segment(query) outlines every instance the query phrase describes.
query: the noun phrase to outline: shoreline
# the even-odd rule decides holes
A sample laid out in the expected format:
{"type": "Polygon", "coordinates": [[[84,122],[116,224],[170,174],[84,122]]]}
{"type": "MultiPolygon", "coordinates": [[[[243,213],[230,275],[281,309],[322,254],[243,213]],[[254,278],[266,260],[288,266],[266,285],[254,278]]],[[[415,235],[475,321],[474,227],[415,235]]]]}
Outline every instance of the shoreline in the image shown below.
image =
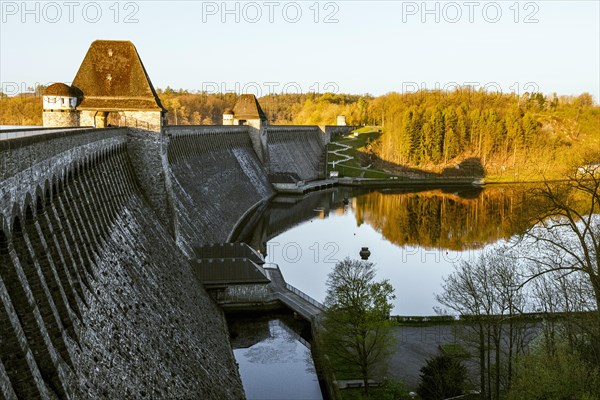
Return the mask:
{"type": "Polygon", "coordinates": [[[466,186],[476,188],[483,188],[489,186],[537,185],[547,183],[553,183],[568,182],[568,179],[533,180],[523,181],[498,181],[494,180],[490,181],[484,179],[472,178],[442,178],[420,179],[389,179],[367,178],[333,178],[308,182],[303,185],[291,187],[287,187],[283,185],[274,185],[275,192],[278,194],[294,194],[301,195],[309,192],[322,190],[337,186],[350,187],[389,188],[417,186],[446,186],[450,187],[457,186],[466,186]]]}

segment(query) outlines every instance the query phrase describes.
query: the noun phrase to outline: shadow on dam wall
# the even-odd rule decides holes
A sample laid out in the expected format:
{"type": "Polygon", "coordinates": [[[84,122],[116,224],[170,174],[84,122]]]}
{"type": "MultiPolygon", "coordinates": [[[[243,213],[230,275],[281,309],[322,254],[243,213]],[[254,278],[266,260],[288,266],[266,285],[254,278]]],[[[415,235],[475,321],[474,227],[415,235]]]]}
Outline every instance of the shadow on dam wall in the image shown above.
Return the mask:
{"type": "MultiPolygon", "coordinates": [[[[97,129],[88,131],[66,132],[0,142],[0,397],[9,399],[49,398],[175,398],[228,399],[244,398],[242,386],[229,343],[223,315],[194,277],[189,262],[161,219],[165,217],[156,205],[164,197],[165,185],[160,186],[159,164],[154,171],[140,149],[140,132],[124,129],[97,129]],[[155,182],[158,186],[151,189],[148,182],[155,182]]],[[[145,149],[162,146],[159,136],[149,136],[145,149]]],[[[203,178],[202,171],[196,170],[198,182],[203,178]]],[[[160,162],[160,155],[149,159],[160,162]]]]}

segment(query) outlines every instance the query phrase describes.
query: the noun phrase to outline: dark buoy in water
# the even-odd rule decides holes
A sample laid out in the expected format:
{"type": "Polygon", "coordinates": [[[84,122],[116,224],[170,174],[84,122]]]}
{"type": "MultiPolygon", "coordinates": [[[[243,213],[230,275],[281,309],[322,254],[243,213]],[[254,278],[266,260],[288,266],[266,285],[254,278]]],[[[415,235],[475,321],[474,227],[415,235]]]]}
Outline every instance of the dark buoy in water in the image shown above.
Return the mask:
{"type": "Polygon", "coordinates": [[[360,250],[359,254],[362,260],[368,260],[368,259],[371,254],[368,247],[362,247],[361,252],[360,250]]]}
{"type": "Polygon", "coordinates": [[[349,199],[346,197],[344,197],[343,202],[344,205],[348,205],[349,203],[349,199]]]}

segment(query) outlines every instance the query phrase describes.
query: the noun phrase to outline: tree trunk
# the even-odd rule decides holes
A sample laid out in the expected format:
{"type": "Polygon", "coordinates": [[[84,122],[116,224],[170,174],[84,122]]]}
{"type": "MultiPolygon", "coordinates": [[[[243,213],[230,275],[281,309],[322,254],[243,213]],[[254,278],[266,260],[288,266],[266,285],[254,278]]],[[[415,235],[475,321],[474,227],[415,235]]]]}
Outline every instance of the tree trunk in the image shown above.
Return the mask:
{"type": "Polygon", "coordinates": [[[591,314],[596,320],[594,325],[593,323],[594,328],[592,328],[592,346],[594,353],[595,362],[597,367],[600,368],[600,275],[592,273],[588,274],[591,282],[594,293],[596,304],[596,312],[591,314]]]}
{"type": "Polygon", "coordinates": [[[496,345],[495,354],[496,359],[495,362],[496,366],[495,377],[495,398],[500,400],[500,343],[501,339],[502,327],[501,322],[496,330],[495,347],[496,345]]]}
{"type": "Polygon", "coordinates": [[[479,335],[479,348],[480,370],[480,384],[481,398],[484,399],[486,398],[486,391],[485,368],[485,348],[484,327],[480,324],[479,335]]]}
{"type": "Polygon", "coordinates": [[[489,320],[486,325],[487,344],[486,348],[487,364],[487,385],[488,399],[492,399],[491,373],[491,335],[490,331],[489,320]]]}
{"type": "Polygon", "coordinates": [[[507,389],[509,389],[511,384],[512,378],[512,364],[514,340],[515,331],[514,324],[512,309],[511,307],[511,315],[509,321],[509,333],[508,356],[508,361],[507,359],[508,364],[507,389]]]}
{"type": "Polygon", "coordinates": [[[369,392],[369,388],[368,379],[369,381],[368,370],[367,368],[364,364],[361,368],[362,375],[364,388],[364,392],[367,396],[369,392]]]}

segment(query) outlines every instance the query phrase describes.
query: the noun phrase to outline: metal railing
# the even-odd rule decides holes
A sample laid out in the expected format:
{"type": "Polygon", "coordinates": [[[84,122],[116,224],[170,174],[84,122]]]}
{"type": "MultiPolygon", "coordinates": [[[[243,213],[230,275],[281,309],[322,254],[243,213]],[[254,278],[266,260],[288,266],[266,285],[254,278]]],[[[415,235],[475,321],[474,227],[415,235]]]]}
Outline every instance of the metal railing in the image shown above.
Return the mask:
{"type": "Polygon", "coordinates": [[[5,129],[0,129],[0,140],[7,140],[35,136],[45,135],[60,131],[76,131],[81,130],[90,129],[90,127],[59,127],[55,128],[33,127],[26,127],[22,129],[15,127],[17,128],[5,129]]]}
{"type": "Polygon", "coordinates": [[[324,305],[300,290],[287,283],[286,282],[285,287],[286,289],[297,295],[314,306],[320,309],[320,310],[324,310],[325,306],[324,305]]]}
{"type": "MultiPolygon", "coordinates": [[[[285,283],[285,289],[295,294],[312,305],[321,310],[325,310],[325,305],[320,302],[316,300],[300,290],[289,284],[283,279],[285,283]]],[[[263,264],[263,269],[271,269],[280,271],[278,264],[274,263],[267,263],[263,264]]]]}

